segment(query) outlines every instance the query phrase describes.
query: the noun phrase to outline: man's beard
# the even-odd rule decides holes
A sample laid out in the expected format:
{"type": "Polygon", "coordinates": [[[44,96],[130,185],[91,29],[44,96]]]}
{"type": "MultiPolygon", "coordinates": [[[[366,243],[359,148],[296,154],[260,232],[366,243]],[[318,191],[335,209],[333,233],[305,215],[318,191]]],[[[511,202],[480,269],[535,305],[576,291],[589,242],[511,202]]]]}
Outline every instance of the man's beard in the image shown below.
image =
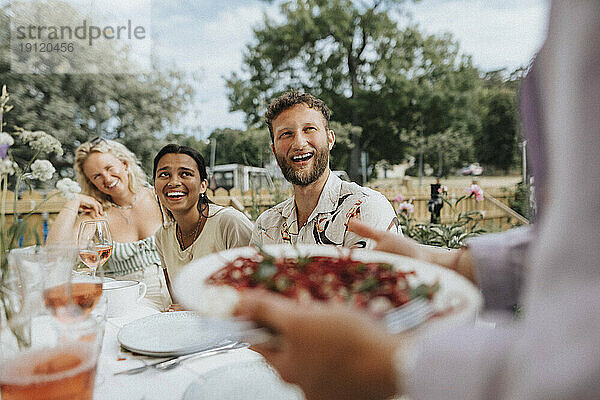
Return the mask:
{"type": "Polygon", "coordinates": [[[295,185],[302,186],[306,186],[316,181],[325,171],[328,165],[328,160],[329,152],[327,147],[323,148],[317,148],[314,153],[313,158],[314,159],[312,167],[308,169],[295,170],[292,165],[293,162],[288,160],[285,155],[275,154],[277,162],[286,180],[295,185]]]}

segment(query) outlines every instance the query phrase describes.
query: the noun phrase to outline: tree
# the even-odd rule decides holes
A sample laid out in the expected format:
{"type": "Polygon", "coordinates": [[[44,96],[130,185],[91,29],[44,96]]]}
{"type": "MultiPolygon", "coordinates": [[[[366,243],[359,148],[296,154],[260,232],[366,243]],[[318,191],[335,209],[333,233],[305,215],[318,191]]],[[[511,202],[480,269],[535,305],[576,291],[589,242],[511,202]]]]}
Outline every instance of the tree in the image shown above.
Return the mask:
{"type": "Polygon", "coordinates": [[[483,116],[481,133],[477,141],[479,160],[484,164],[490,165],[502,170],[507,174],[514,161],[515,152],[517,148],[516,127],[515,96],[514,92],[507,90],[500,90],[490,94],[487,100],[487,113],[483,116]]]}
{"type": "Polygon", "coordinates": [[[518,150],[517,142],[519,137],[518,130],[518,119],[516,106],[518,89],[525,73],[526,68],[520,68],[510,74],[506,74],[504,70],[490,71],[483,76],[482,83],[477,96],[481,119],[481,128],[474,138],[474,150],[477,155],[477,160],[491,169],[499,169],[507,173],[514,164],[518,150]]]}
{"type": "MultiPolygon", "coordinates": [[[[231,110],[245,110],[248,124],[259,123],[265,105],[272,97],[289,87],[305,89],[324,99],[338,115],[336,120],[360,126],[356,103],[360,89],[369,85],[369,70],[385,59],[375,50],[384,43],[393,41],[396,35],[397,27],[388,15],[388,11],[396,9],[404,0],[377,0],[366,3],[347,0],[286,0],[280,6],[286,21],[281,25],[265,16],[265,27],[254,31],[258,44],[248,46],[244,61],[249,81],[235,73],[226,83],[230,90],[231,110]]],[[[360,179],[359,165],[361,148],[359,136],[352,138],[353,143],[348,168],[351,177],[356,180],[360,179]]]]}
{"type": "MultiPolygon", "coordinates": [[[[74,151],[79,144],[96,136],[117,139],[137,154],[146,172],[150,172],[153,158],[159,148],[165,143],[164,134],[171,130],[191,99],[194,89],[186,83],[184,74],[176,71],[139,74],[22,74],[11,72],[10,55],[9,18],[5,12],[0,11],[0,82],[7,85],[14,101],[14,110],[10,116],[9,124],[21,126],[25,129],[36,129],[43,130],[59,139],[65,151],[63,158],[51,160],[62,176],[71,176],[74,151]]],[[[105,54],[104,58],[110,58],[110,54],[105,54]]]]}
{"type": "Polygon", "coordinates": [[[352,137],[359,137],[362,133],[362,128],[354,126],[348,123],[346,124],[342,124],[336,121],[332,121],[330,124],[330,128],[335,132],[335,143],[330,155],[330,168],[333,170],[345,170],[348,164],[349,155],[354,145],[352,141],[352,137]]]}
{"type": "Polygon", "coordinates": [[[458,46],[450,36],[423,36],[416,27],[400,29],[392,14],[401,9],[402,1],[300,0],[288,0],[280,4],[284,22],[266,17],[263,26],[254,31],[255,39],[247,48],[243,63],[242,74],[233,74],[227,80],[228,94],[232,111],[243,110],[250,126],[259,126],[267,103],[274,97],[289,88],[305,90],[323,99],[333,111],[333,119],[342,123],[362,128],[362,134],[351,136],[352,144],[347,169],[354,180],[359,180],[359,157],[361,151],[368,150],[372,164],[384,158],[392,163],[401,161],[414,146],[408,139],[418,134],[426,136],[450,130],[464,133],[478,125],[477,117],[471,108],[478,75],[469,58],[459,55],[458,46]]]}
{"type": "Polygon", "coordinates": [[[246,131],[226,128],[227,129],[217,129],[211,133],[209,140],[216,140],[216,147],[215,164],[221,164],[236,163],[258,167],[262,167],[269,162],[271,156],[270,143],[270,136],[267,128],[257,129],[250,129],[246,131]]]}

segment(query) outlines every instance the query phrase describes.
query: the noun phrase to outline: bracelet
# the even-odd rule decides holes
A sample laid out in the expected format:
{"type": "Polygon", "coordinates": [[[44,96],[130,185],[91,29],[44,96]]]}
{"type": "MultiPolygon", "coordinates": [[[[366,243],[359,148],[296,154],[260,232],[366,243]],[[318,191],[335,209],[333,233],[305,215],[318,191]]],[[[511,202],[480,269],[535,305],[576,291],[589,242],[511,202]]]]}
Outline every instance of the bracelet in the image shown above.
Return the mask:
{"type": "Polygon", "coordinates": [[[461,246],[458,250],[449,268],[450,269],[458,272],[457,270],[460,259],[465,251],[467,250],[467,246],[461,246]]]}

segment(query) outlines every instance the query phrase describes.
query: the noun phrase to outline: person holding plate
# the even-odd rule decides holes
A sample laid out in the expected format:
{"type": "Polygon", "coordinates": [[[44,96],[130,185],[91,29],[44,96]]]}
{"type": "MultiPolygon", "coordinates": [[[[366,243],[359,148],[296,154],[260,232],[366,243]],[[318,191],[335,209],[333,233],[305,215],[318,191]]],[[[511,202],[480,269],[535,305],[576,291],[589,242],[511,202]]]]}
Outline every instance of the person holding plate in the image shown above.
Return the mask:
{"type": "Polygon", "coordinates": [[[253,228],[252,222],[241,212],[232,208],[215,205],[206,195],[208,179],[204,158],[198,151],[190,147],[173,144],[168,144],[160,150],[154,159],[153,175],[155,191],[159,199],[165,221],[156,235],[158,250],[169,281],[173,280],[180,270],[192,261],[208,254],[236,247],[248,246],[253,228]]]}
{"type": "Polygon", "coordinates": [[[148,288],[143,303],[158,310],[163,310],[171,303],[162,271],[154,235],[161,225],[161,213],[151,186],[134,153],[118,142],[99,137],[82,144],[75,151],[74,167],[77,180],[83,191],[75,199],[67,201],[53,222],[46,243],[54,243],[68,241],[76,241],[77,232],[82,221],[98,218],[107,218],[112,238],[114,242],[112,254],[104,266],[105,276],[110,276],[120,280],[137,280],[145,283],[148,288]]]}
{"type": "Polygon", "coordinates": [[[329,128],[330,110],[323,101],[307,93],[289,91],[272,101],[268,107],[265,117],[272,141],[271,149],[284,176],[293,186],[294,196],[262,213],[257,220],[251,243],[260,246],[267,244],[290,243],[323,244],[350,247],[373,247],[374,242],[347,230],[347,223],[352,219],[360,220],[376,228],[402,235],[397,216],[389,201],[380,193],[353,183],[343,181],[330,171],[329,164],[329,154],[335,143],[335,132],[329,128]]]}
{"type": "Polygon", "coordinates": [[[324,304],[299,304],[273,294],[244,292],[238,308],[239,314],[269,327],[280,335],[278,347],[256,346],[285,380],[299,384],[309,399],[384,399],[395,394],[405,394],[414,399],[568,399],[573,400],[597,398],[600,391],[600,312],[600,246],[600,219],[599,198],[600,144],[600,2],[594,0],[562,1],[552,1],[548,37],[522,87],[521,100],[523,122],[531,148],[531,161],[536,180],[539,213],[537,225],[524,229],[470,239],[467,249],[442,253],[361,224],[353,224],[352,231],[378,242],[377,248],[440,264],[457,271],[478,283],[485,298],[487,309],[503,309],[518,302],[522,307],[520,318],[507,321],[494,327],[465,326],[411,338],[407,334],[395,336],[386,333],[379,324],[351,311],[324,304]],[[572,170],[580,171],[574,178],[572,170]]]}

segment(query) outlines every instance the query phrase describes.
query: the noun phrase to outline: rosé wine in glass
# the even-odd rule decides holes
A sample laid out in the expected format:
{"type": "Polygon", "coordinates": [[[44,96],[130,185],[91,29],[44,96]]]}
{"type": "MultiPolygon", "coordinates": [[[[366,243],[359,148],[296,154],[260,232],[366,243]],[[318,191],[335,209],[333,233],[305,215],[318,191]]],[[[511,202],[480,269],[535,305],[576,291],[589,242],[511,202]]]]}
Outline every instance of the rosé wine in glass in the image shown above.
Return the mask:
{"type": "Polygon", "coordinates": [[[91,400],[93,396],[94,382],[96,372],[97,352],[97,345],[95,340],[80,340],[76,342],[62,344],[58,347],[48,348],[39,348],[19,353],[17,357],[3,361],[0,365],[0,389],[3,400],[74,399],[91,400]]]}

